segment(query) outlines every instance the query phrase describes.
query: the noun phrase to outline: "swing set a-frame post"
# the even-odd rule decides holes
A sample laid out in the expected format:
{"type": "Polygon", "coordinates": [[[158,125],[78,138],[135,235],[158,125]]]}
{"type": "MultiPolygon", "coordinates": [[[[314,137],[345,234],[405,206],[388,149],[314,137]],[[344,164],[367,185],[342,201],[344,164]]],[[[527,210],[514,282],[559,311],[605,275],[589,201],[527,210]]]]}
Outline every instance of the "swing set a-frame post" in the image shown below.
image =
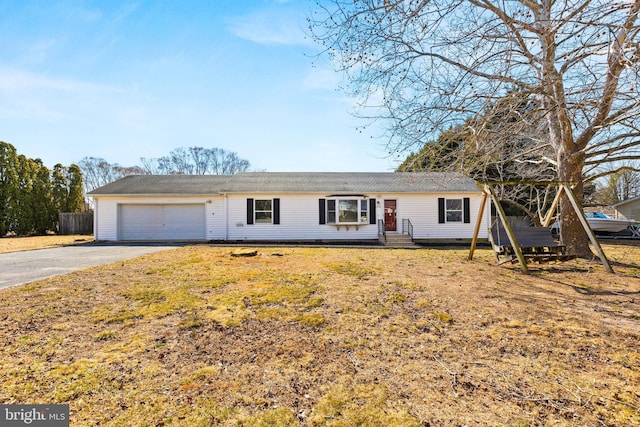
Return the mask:
{"type": "Polygon", "coordinates": [[[521,247],[509,222],[495,191],[492,185],[484,184],[485,191],[489,192],[490,195],[508,238],[511,244],[524,274],[529,274],[528,266],[521,247]]]}
{"type": "Polygon", "coordinates": [[[589,225],[583,212],[581,211],[577,201],[573,192],[569,186],[565,182],[560,186],[563,187],[566,194],[570,202],[574,209],[578,213],[578,217],[590,240],[596,251],[606,271],[610,273],[614,272],[593,231],[589,225]]]}
{"type": "Polygon", "coordinates": [[[472,240],[470,251],[468,256],[468,260],[472,260],[477,242],[479,234],[480,229],[482,224],[482,218],[484,217],[484,213],[488,196],[487,192],[483,191],[483,198],[479,210],[472,240]]]}
{"type": "Polygon", "coordinates": [[[528,274],[528,269],[526,259],[511,227],[507,220],[506,215],[500,203],[493,187],[497,185],[554,185],[558,187],[558,191],[550,209],[544,217],[542,223],[543,227],[548,228],[553,217],[553,214],[559,203],[562,193],[565,193],[577,215],[584,229],[596,251],[606,271],[613,274],[613,270],[604,252],[591,228],[588,223],[584,214],[580,208],[576,198],[569,183],[565,182],[550,181],[546,182],[525,182],[513,181],[511,182],[477,182],[478,187],[483,193],[483,198],[479,212],[468,258],[468,260],[472,260],[485,211],[486,201],[490,197],[493,202],[501,222],[521,266],[523,273],[528,274]]]}

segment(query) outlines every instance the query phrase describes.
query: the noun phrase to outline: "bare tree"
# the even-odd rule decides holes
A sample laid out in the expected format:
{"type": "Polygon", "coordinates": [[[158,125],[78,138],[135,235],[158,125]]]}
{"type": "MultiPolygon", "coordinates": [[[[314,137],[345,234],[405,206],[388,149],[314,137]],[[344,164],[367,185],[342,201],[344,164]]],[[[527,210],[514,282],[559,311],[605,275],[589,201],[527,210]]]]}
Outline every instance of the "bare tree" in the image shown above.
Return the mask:
{"type": "Polygon", "coordinates": [[[233,152],[225,152],[222,157],[222,174],[235,174],[246,171],[250,166],[249,162],[245,160],[238,157],[237,153],[233,152]]]}
{"type": "Polygon", "coordinates": [[[145,170],[139,166],[125,167],[118,164],[112,164],[102,158],[86,157],[77,163],[82,173],[82,180],[85,189],[85,193],[105,185],[123,177],[130,175],[146,174],[145,170]]]}
{"type": "MultiPolygon", "coordinates": [[[[612,171],[623,161],[637,161],[640,157],[640,129],[637,125],[640,109],[638,62],[640,55],[637,24],[640,0],[587,0],[577,1],[527,0],[498,2],[491,0],[334,0],[328,4],[321,0],[310,19],[311,33],[325,48],[337,70],[345,72],[347,77],[346,91],[359,97],[361,104],[360,116],[386,121],[389,152],[400,152],[422,144],[444,130],[468,121],[472,130],[465,144],[486,152],[503,149],[504,135],[537,138],[537,143],[529,148],[527,161],[553,164],[559,180],[576,183],[575,191],[581,202],[584,185],[583,173],[593,177],[612,171]],[[537,108],[496,132],[488,124],[495,123],[487,112],[513,88],[533,102],[537,108]],[[545,132],[531,135],[531,117],[537,117],[545,132]],[[552,156],[542,149],[546,146],[551,148],[552,156]]],[[[571,251],[579,255],[590,255],[588,240],[568,200],[563,199],[560,207],[563,239],[571,251]]],[[[496,114],[504,114],[503,107],[496,114]]]]}
{"type": "Polygon", "coordinates": [[[229,152],[218,148],[186,147],[173,149],[168,155],[157,158],[140,158],[141,166],[135,166],[125,167],[118,164],[112,164],[102,158],[86,157],[78,163],[82,171],[84,185],[87,192],[129,175],[172,175],[205,174],[215,175],[226,174],[234,174],[248,171],[251,165],[249,161],[241,158],[234,152],[229,152]]]}
{"type": "Polygon", "coordinates": [[[177,148],[171,151],[170,155],[169,155],[174,168],[173,171],[174,174],[189,175],[193,174],[194,168],[194,164],[190,155],[190,151],[182,147],[181,148],[177,148]]]}
{"type": "Polygon", "coordinates": [[[210,157],[210,151],[205,149],[202,147],[191,147],[189,150],[192,160],[194,167],[194,174],[199,175],[206,174],[208,168],[210,157]]]}
{"type": "Polygon", "coordinates": [[[234,152],[229,152],[219,148],[213,148],[193,147],[185,148],[183,147],[172,150],[170,154],[159,158],[151,159],[141,158],[142,166],[146,173],[153,174],[178,174],[221,175],[234,174],[247,171],[250,167],[249,161],[241,158],[234,152]]]}
{"type": "Polygon", "coordinates": [[[613,204],[636,197],[640,196],[640,173],[634,171],[631,166],[627,169],[619,169],[615,172],[598,181],[598,187],[595,196],[595,203],[603,205],[608,205],[613,204]]]}
{"type": "Polygon", "coordinates": [[[210,155],[209,159],[208,166],[210,173],[215,174],[222,174],[221,160],[224,150],[217,148],[213,148],[209,150],[210,155]]]}
{"type": "Polygon", "coordinates": [[[145,173],[151,175],[157,175],[162,174],[158,163],[158,159],[154,158],[147,158],[143,157],[140,158],[141,166],[140,166],[145,173]]]}

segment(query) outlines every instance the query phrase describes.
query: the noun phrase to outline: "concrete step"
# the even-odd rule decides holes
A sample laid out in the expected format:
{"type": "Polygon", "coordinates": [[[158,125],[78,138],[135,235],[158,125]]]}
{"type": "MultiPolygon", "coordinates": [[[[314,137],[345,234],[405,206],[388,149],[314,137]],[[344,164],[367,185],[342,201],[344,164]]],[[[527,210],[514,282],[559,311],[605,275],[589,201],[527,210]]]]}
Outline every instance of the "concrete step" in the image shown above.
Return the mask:
{"type": "Polygon", "coordinates": [[[414,248],[418,247],[412,240],[408,234],[391,234],[387,233],[386,238],[385,247],[402,248],[414,248]]]}

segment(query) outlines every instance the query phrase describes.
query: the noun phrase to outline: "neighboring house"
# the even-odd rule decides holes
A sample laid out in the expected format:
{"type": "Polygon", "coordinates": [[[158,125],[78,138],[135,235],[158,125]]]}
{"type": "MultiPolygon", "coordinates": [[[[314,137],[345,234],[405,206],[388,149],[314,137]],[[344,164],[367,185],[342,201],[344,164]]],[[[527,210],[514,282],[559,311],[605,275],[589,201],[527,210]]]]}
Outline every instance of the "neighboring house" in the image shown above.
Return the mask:
{"type": "MultiPolygon", "coordinates": [[[[378,240],[380,232],[385,228],[387,233],[408,233],[411,224],[414,241],[468,240],[472,238],[482,198],[482,194],[471,179],[455,173],[273,173],[265,172],[230,175],[143,175],[129,176],[92,191],[88,195],[94,199],[94,238],[98,241],[359,241],[378,240]]],[[[485,211],[480,237],[487,238],[488,220],[488,207],[485,211]]]]}
{"type": "Polygon", "coordinates": [[[636,197],[634,198],[628,199],[617,203],[611,206],[615,209],[617,218],[622,217],[629,219],[636,219],[640,223],[640,197],[636,197]]]}

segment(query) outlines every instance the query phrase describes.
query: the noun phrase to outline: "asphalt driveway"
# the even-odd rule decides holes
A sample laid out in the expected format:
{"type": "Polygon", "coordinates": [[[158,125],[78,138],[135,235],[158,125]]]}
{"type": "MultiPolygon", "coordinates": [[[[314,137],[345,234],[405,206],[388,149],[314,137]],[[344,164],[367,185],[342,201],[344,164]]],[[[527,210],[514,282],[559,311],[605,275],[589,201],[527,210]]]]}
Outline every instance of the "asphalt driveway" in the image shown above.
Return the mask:
{"type": "Polygon", "coordinates": [[[147,254],[176,248],[180,245],[155,245],[151,244],[129,245],[86,244],[82,245],[0,254],[0,289],[27,283],[37,280],[91,267],[133,258],[147,254]]]}

